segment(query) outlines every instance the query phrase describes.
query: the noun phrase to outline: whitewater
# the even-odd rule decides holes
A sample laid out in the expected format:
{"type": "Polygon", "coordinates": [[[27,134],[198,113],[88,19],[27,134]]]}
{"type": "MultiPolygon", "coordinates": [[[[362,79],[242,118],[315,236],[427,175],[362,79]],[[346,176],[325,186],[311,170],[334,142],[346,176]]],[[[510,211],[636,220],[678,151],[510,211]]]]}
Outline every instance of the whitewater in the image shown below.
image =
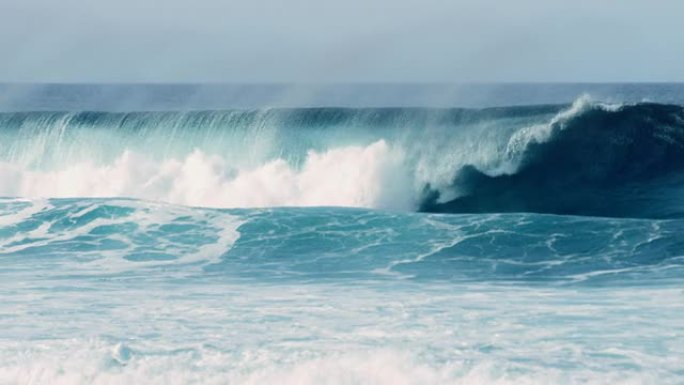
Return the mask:
{"type": "Polygon", "coordinates": [[[29,96],[7,93],[0,104],[0,384],[680,384],[684,379],[684,203],[684,105],[675,86],[556,86],[554,96],[526,101],[517,96],[487,104],[448,106],[429,104],[329,102],[244,106],[214,96],[180,106],[163,104],[174,95],[147,87],[158,98],[133,105],[95,104],[110,89],[102,85],[79,100],[79,87],[46,87],[29,96]]]}

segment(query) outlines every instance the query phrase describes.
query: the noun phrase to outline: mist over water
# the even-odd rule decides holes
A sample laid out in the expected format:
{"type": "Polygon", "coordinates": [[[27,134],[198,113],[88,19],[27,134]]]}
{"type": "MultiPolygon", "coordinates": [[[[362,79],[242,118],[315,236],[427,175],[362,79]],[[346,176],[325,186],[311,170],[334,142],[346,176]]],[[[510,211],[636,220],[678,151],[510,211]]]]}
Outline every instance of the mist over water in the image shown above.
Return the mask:
{"type": "Polygon", "coordinates": [[[389,83],[293,84],[248,84],[58,84],[0,83],[0,111],[12,112],[23,111],[107,111],[111,112],[257,109],[269,107],[292,108],[321,107],[379,108],[386,107],[473,108],[559,104],[569,104],[583,95],[589,95],[595,100],[612,103],[655,102],[669,104],[684,104],[684,83],[460,83],[410,84],[389,83]]]}

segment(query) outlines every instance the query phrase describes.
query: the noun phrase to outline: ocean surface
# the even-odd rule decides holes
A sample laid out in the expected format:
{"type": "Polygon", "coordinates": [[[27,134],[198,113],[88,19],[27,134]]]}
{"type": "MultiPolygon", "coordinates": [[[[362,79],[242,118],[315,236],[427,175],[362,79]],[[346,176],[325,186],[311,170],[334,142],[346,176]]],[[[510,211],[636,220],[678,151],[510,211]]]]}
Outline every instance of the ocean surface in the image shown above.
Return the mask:
{"type": "Polygon", "coordinates": [[[8,384],[230,384],[422,385],[427,384],[684,384],[684,84],[477,84],[455,85],[48,85],[0,84],[0,385],[8,384]]]}

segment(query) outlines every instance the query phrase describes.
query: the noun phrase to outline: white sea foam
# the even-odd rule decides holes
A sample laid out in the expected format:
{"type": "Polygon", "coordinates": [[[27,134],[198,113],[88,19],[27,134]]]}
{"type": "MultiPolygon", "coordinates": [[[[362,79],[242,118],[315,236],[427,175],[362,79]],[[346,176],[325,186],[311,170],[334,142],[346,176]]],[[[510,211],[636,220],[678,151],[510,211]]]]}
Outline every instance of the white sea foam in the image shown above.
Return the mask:
{"type": "MultiPolygon", "coordinates": [[[[25,221],[34,220],[38,224],[24,231],[10,232],[5,236],[0,235],[0,255],[20,255],[28,250],[48,250],[55,245],[78,244],[94,234],[99,234],[101,245],[79,253],[80,259],[47,258],[39,261],[31,260],[26,262],[25,268],[30,272],[44,264],[69,270],[102,274],[160,266],[197,264],[201,266],[220,262],[222,256],[229,251],[239,236],[238,228],[244,222],[239,217],[220,211],[146,202],[114,199],[105,202],[95,201],[75,202],[65,206],[56,207],[46,200],[20,201],[27,205],[14,214],[0,215],[0,223],[4,226],[25,225],[25,221]],[[160,231],[162,226],[175,225],[186,226],[183,234],[160,231]],[[155,242],[143,247],[137,244],[135,237],[153,237],[155,242]],[[155,255],[166,255],[164,259],[144,258],[145,253],[155,255]],[[107,247],[101,243],[116,242],[116,247],[107,247]],[[126,232],[117,230],[121,225],[132,230],[126,232]],[[142,258],[127,259],[142,254],[142,258]],[[116,211],[108,214],[102,210],[116,211]]],[[[15,269],[24,264],[20,259],[14,265],[15,269]]]]}
{"type": "Polygon", "coordinates": [[[97,165],[85,162],[47,171],[27,169],[16,164],[0,163],[0,195],[30,197],[128,197],[195,206],[222,207],[315,206],[350,206],[410,210],[415,203],[414,189],[403,163],[403,153],[381,140],[366,146],[353,146],[337,148],[322,152],[310,151],[302,167],[296,168],[281,159],[273,160],[255,168],[237,169],[220,157],[196,150],[184,158],[158,161],[144,155],[126,150],[111,165],[97,165]]]}
{"type": "Polygon", "coordinates": [[[271,384],[294,385],[425,385],[535,385],[558,384],[612,385],[617,383],[629,385],[664,384],[676,384],[671,380],[658,378],[655,373],[633,373],[578,371],[571,373],[552,368],[529,372],[511,370],[497,362],[486,361],[475,364],[463,359],[438,365],[429,364],[407,352],[391,350],[374,350],[302,359],[295,363],[279,362],[263,352],[247,353],[241,357],[209,350],[198,352],[187,351],[171,355],[154,355],[144,357],[120,344],[109,346],[92,342],[84,347],[72,346],[60,351],[45,350],[36,352],[31,363],[21,361],[0,364],[0,377],[6,385],[30,384],[35,385],[127,385],[131,384],[168,385],[266,385],[271,384]]]}
{"type": "MultiPolygon", "coordinates": [[[[0,213],[0,227],[5,227],[18,224],[34,215],[35,214],[52,207],[46,199],[35,199],[31,200],[25,200],[19,201],[25,205],[19,211],[15,212],[10,211],[6,213],[0,213]]],[[[17,200],[12,199],[7,201],[11,203],[17,203],[17,200]]]]}
{"type": "Polygon", "coordinates": [[[2,305],[14,308],[14,319],[0,317],[1,335],[13,337],[0,339],[0,384],[68,385],[189,384],[379,385],[582,384],[681,384],[682,347],[678,320],[682,310],[680,289],[650,289],[572,290],[500,288],[479,285],[443,287],[424,285],[414,291],[408,286],[377,287],[357,285],[339,290],[333,285],[205,285],[195,282],[157,284],[128,282],[125,289],[111,291],[112,284],[102,280],[77,291],[64,291],[51,295],[27,286],[2,305]],[[46,339],[45,333],[60,337],[46,339]]]}

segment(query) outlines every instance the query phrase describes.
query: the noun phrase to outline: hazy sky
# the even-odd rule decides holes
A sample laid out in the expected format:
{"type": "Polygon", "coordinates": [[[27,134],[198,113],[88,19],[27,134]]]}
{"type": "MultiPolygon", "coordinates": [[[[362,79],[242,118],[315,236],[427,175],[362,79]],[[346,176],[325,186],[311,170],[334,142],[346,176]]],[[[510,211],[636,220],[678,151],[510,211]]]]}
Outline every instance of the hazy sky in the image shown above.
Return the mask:
{"type": "Polygon", "coordinates": [[[480,81],[684,81],[684,0],[594,0],[590,1],[518,0],[105,0],[0,0],[0,81],[57,82],[449,82],[480,81]]]}

